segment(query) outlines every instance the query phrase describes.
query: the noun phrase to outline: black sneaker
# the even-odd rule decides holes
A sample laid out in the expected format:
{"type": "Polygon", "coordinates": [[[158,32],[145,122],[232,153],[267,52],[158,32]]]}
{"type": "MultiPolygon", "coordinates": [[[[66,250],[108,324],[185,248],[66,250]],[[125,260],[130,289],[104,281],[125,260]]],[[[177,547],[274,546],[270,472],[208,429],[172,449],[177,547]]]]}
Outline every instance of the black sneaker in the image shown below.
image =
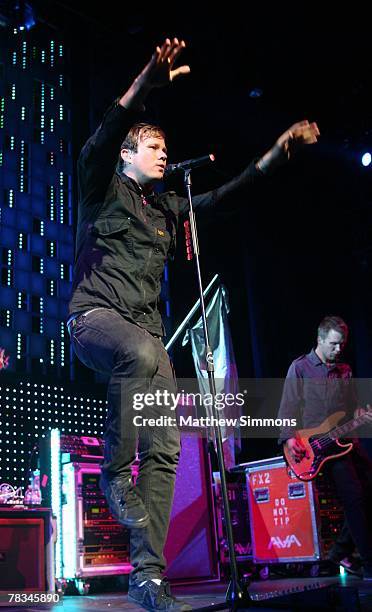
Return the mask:
{"type": "Polygon", "coordinates": [[[360,563],[351,557],[346,557],[338,561],[337,559],[331,558],[332,563],[333,563],[344,568],[344,569],[348,574],[360,577],[362,577],[362,569],[360,563]]]}
{"type": "Polygon", "coordinates": [[[139,605],[147,610],[155,612],[159,611],[164,612],[185,612],[192,610],[192,606],[183,601],[172,596],[170,590],[170,585],[168,581],[164,579],[158,584],[152,580],[148,580],[141,585],[141,586],[135,583],[130,585],[128,593],[128,600],[139,605]]]}
{"type": "Polygon", "coordinates": [[[126,481],[119,477],[113,479],[108,481],[101,475],[100,482],[100,486],[105,495],[110,511],[115,519],[120,523],[129,529],[134,528],[143,528],[147,526],[149,522],[149,516],[142,501],[135,491],[130,478],[126,481]]]}

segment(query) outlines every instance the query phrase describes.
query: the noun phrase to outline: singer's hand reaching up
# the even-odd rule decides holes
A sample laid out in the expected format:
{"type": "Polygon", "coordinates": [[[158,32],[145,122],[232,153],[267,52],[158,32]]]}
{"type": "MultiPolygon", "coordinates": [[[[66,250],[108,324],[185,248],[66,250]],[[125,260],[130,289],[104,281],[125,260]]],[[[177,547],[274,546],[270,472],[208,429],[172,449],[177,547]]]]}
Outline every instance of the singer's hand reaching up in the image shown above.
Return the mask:
{"type": "Polygon", "coordinates": [[[274,146],[278,149],[278,154],[282,155],[284,161],[289,160],[299,147],[309,144],[313,144],[317,142],[317,138],[320,134],[317,124],[314,122],[310,124],[307,120],[305,120],[294,124],[279,137],[274,146]]]}
{"type": "Polygon", "coordinates": [[[143,80],[147,87],[154,88],[166,85],[182,74],[188,74],[191,68],[187,65],[183,65],[173,70],[173,65],[186,45],[182,39],[179,43],[178,38],[174,38],[172,42],[167,38],[161,47],[157,47],[150,61],[140,74],[139,78],[143,80]]]}
{"type": "Polygon", "coordinates": [[[261,171],[266,172],[271,170],[291,159],[298,149],[305,145],[316,143],[320,134],[317,124],[314,122],[310,123],[307,119],[294,124],[279,137],[274,145],[256,164],[261,171]]]}
{"type": "Polygon", "coordinates": [[[126,108],[142,108],[144,100],[151,89],[162,87],[168,84],[181,75],[187,75],[190,71],[189,65],[183,65],[177,68],[173,68],[176,61],[182,51],[186,46],[183,40],[179,41],[176,37],[171,41],[168,37],[161,47],[157,46],[150,60],[128,90],[122,97],[119,103],[126,108]]]}

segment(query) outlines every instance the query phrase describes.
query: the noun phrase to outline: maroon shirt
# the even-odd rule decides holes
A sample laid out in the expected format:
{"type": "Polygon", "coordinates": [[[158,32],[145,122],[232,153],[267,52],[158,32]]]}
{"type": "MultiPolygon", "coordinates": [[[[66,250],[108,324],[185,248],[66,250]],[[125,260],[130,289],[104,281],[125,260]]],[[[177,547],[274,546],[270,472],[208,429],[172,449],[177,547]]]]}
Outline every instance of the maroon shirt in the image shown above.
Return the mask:
{"type": "Polygon", "coordinates": [[[351,419],[358,402],[351,368],[347,363],[335,362],[329,365],[324,364],[313,349],[310,353],[303,355],[292,362],[288,371],[284,386],[278,417],[282,419],[287,418],[297,418],[297,428],[282,427],[279,443],[294,435],[296,429],[315,427],[319,426],[327,417],[339,411],[346,412],[343,421],[351,419]]]}

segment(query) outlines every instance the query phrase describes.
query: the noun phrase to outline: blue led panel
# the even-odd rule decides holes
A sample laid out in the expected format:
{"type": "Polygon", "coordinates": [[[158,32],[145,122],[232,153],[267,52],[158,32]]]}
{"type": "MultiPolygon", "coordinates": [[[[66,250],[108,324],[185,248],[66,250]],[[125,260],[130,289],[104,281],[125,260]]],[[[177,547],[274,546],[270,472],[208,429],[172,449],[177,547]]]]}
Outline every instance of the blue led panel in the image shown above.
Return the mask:
{"type": "Polygon", "coordinates": [[[10,364],[6,372],[33,373],[38,362],[37,373],[69,380],[71,376],[70,349],[64,325],[70,291],[71,275],[70,271],[73,260],[72,198],[71,121],[71,100],[68,86],[69,54],[63,42],[46,28],[41,27],[34,30],[17,31],[0,28],[0,57],[6,59],[2,66],[2,78],[0,82],[0,285],[0,313],[10,308],[18,316],[0,318],[0,343],[10,355],[10,364]],[[47,306],[42,313],[33,311],[42,297],[47,306]],[[59,300],[45,302],[50,295],[59,300]],[[63,290],[59,291],[58,283],[63,280],[63,290]],[[34,341],[40,335],[42,342],[34,341]]]}

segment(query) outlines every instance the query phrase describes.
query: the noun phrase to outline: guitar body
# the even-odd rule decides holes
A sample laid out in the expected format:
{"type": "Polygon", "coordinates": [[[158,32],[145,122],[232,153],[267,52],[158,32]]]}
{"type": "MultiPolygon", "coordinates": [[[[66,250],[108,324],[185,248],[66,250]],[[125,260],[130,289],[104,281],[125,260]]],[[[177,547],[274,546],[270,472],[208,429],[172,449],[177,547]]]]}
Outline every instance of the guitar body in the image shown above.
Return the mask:
{"type": "Polygon", "coordinates": [[[318,428],[299,430],[296,435],[301,441],[306,451],[305,455],[300,461],[296,461],[290,453],[286,445],[284,445],[284,455],[288,465],[298,479],[305,481],[309,481],[315,478],[321,469],[325,462],[345,455],[351,451],[353,447],[353,443],[342,443],[337,439],[332,439],[328,434],[333,427],[335,427],[344,415],[344,412],[338,412],[327,418],[318,428]]]}

